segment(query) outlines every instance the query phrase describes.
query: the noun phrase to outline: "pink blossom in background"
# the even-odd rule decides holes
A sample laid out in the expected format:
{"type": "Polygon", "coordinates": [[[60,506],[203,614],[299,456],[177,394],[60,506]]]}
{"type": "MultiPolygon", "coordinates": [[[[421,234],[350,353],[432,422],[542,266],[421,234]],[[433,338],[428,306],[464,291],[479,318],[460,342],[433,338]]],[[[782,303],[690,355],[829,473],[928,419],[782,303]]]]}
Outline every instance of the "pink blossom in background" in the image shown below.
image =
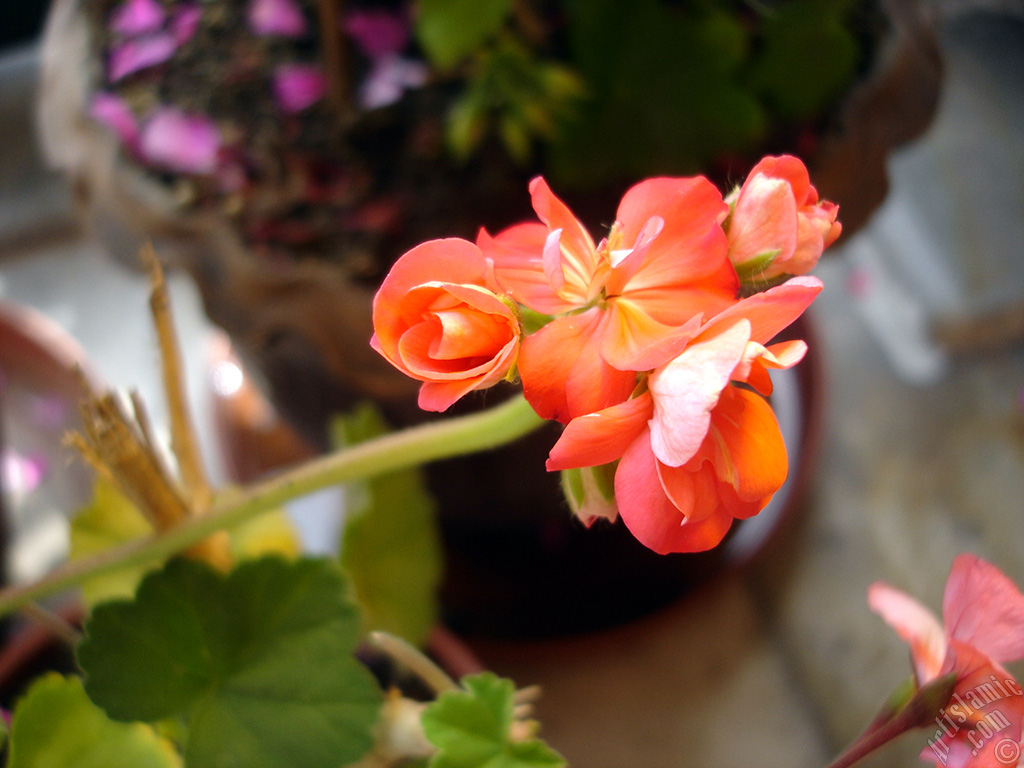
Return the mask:
{"type": "Polygon", "coordinates": [[[203,115],[187,114],[173,107],[161,107],[156,110],[143,126],[140,138],[140,153],[145,160],[170,170],[188,173],[211,173],[216,169],[221,140],[220,133],[212,120],[203,115]]]}
{"type": "Polygon", "coordinates": [[[401,57],[399,53],[409,42],[409,24],[405,14],[382,11],[353,11],[344,22],[344,28],[372,63],[371,69],[360,89],[360,105],[369,110],[389,105],[400,99],[405,90],[423,85],[429,76],[425,63],[401,57]]]}
{"type": "Polygon", "coordinates": [[[258,35],[276,35],[292,37],[297,37],[307,33],[308,27],[306,20],[299,6],[292,0],[250,0],[247,10],[247,20],[254,33],[258,35]]]}
{"type": "Polygon", "coordinates": [[[17,498],[23,497],[38,488],[45,478],[48,471],[48,463],[45,457],[41,454],[22,455],[12,450],[5,450],[0,455],[0,472],[2,472],[2,486],[17,498]]]}
{"type": "Polygon", "coordinates": [[[72,410],[72,405],[68,400],[56,394],[40,394],[32,397],[29,403],[29,413],[33,425],[39,428],[53,431],[64,430],[69,414],[72,410]]]}
{"type": "Polygon", "coordinates": [[[165,16],[163,9],[157,0],[124,0],[126,1],[111,14],[110,27],[112,31],[129,36],[134,36],[156,31],[162,26],[165,16]]]}
{"type": "Polygon", "coordinates": [[[112,48],[108,63],[108,78],[110,82],[116,82],[130,74],[167,61],[176,51],[179,45],[171,33],[158,33],[149,36],[133,39],[112,48]]]}
{"type": "Polygon", "coordinates": [[[322,98],[326,91],[326,79],[319,67],[315,65],[297,64],[285,64],[276,70],[273,80],[274,93],[278,104],[285,112],[294,113],[304,110],[322,98]]]}
{"type": "Polygon", "coordinates": [[[399,100],[406,89],[420,87],[427,81],[428,73],[426,65],[421,62],[411,60],[390,54],[375,61],[369,74],[360,89],[359,98],[361,106],[366,109],[373,109],[386,106],[399,100]]]}
{"type": "Polygon", "coordinates": [[[127,104],[122,98],[112,93],[101,92],[95,94],[89,107],[89,115],[115,132],[123,144],[133,150],[137,149],[140,135],[139,128],[136,118],[127,104]]]}

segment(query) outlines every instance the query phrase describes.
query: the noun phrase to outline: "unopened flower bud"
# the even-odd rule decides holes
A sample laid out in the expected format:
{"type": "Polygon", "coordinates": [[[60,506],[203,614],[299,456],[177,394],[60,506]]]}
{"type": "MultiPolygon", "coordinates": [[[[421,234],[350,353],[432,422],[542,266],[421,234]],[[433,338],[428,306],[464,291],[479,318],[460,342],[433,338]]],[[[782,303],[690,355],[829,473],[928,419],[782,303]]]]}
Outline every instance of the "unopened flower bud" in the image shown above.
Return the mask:
{"type": "Polygon", "coordinates": [[[600,517],[614,523],[618,516],[618,510],[615,499],[614,488],[614,475],[616,462],[604,465],[563,470],[561,474],[561,482],[564,494],[572,511],[588,528],[600,517]]]}
{"type": "Polygon", "coordinates": [[[819,201],[816,189],[811,185],[806,167],[799,159],[791,156],[765,157],[750,173],[744,184],[727,199],[731,209],[725,224],[729,245],[729,256],[744,286],[758,288],[768,287],[785,277],[806,274],[814,268],[824,249],[839,236],[842,227],[837,220],[838,206],[826,201],[819,201]]]}

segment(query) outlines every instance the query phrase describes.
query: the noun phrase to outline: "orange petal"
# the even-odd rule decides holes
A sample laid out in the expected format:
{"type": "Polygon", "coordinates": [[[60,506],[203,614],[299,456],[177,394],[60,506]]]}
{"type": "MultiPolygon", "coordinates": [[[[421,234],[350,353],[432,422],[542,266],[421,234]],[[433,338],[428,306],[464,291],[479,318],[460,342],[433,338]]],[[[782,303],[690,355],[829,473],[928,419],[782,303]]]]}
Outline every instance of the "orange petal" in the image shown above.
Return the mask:
{"type": "Polygon", "coordinates": [[[653,216],[664,221],[657,236],[650,246],[652,258],[657,259],[666,251],[671,251],[676,260],[683,262],[682,270],[694,277],[706,274],[718,266],[706,263],[707,253],[694,247],[716,229],[721,232],[717,222],[729,211],[719,190],[704,177],[673,178],[659,177],[643,181],[630,188],[622,198],[616,216],[619,232],[623,242],[630,243],[636,241],[653,216]]]}
{"type": "Polygon", "coordinates": [[[493,316],[478,312],[453,310],[435,313],[442,327],[442,335],[435,340],[430,349],[430,356],[435,359],[457,359],[492,355],[495,349],[508,343],[511,332],[507,323],[496,322],[493,316]]]}
{"type": "Polygon", "coordinates": [[[728,243],[719,223],[729,211],[719,191],[703,177],[688,178],[654,178],[637,184],[625,194],[618,209],[616,226],[620,239],[627,244],[644,240],[645,254],[641,265],[631,258],[610,273],[607,283],[608,296],[629,295],[632,300],[645,303],[645,311],[660,322],[678,326],[698,312],[714,313],[724,305],[710,306],[692,299],[705,299],[717,304],[716,299],[734,300],[738,286],[738,279],[727,257],[728,243]],[[649,224],[655,219],[660,223],[652,240],[644,235],[653,233],[649,224]],[[680,306],[680,298],[685,291],[694,294],[680,306]]]}
{"type": "Polygon", "coordinates": [[[615,476],[615,493],[620,515],[628,529],[642,544],[660,554],[703,551],[714,547],[722,540],[732,524],[732,516],[721,509],[701,521],[689,522],[663,490],[658,473],[657,463],[651,448],[647,433],[643,432],[632,443],[621,460],[615,476]]]}
{"type": "Polygon", "coordinates": [[[913,598],[883,582],[877,582],[868,587],[868,606],[883,618],[910,647],[919,684],[924,684],[934,679],[940,674],[947,651],[947,644],[942,627],[932,613],[913,598]]]}
{"type": "Polygon", "coordinates": [[[530,187],[533,207],[538,216],[550,230],[561,230],[560,242],[565,262],[563,268],[566,280],[573,284],[588,285],[598,268],[598,259],[594,242],[587,231],[562,201],[553,194],[543,178],[537,177],[531,182],[530,187]]]}
{"type": "Polygon", "coordinates": [[[506,229],[492,237],[482,229],[477,237],[477,243],[484,255],[493,265],[495,278],[501,288],[509,293],[519,303],[544,314],[560,314],[574,309],[577,305],[564,301],[552,288],[545,275],[542,258],[545,241],[549,233],[548,228],[541,223],[524,223],[506,229]]]}
{"type": "Polygon", "coordinates": [[[471,242],[455,238],[426,242],[408,251],[392,267],[373,300],[373,325],[379,342],[384,350],[392,351],[397,344],[399,335],[417,319],[413,316],[420,310],[414,308],[410,309],[406,297],[410,290],[418,286],[439,281],[483,285],[486,278],[486,262],[480,249],[471,242]]]}
{"type": "Polygon", "coordinates": [[[776,261],[785,262],[791,258],[797,247],[799,223],[797,212],[797,204],[790,185],[786,180],[774,178],[759,173],[749,177],[742,187],[730,220],[728,235],[730,261],[739,268],[748,262],[756,260],[766,253],[777,251],[776,261]]]}
{"type": "Polygon", "coordinates": [[[804,164],[800,159],[790,155],[780,156],[766,156],[748,173],[748,179],[760,173],[770,177],[784,179],[791,185],[794,197],[798,206],[816,203],[818,198],[817,192],[810,182],[809,174],[804,164]]]}
{"type": "Polygon", "coordinates": [[[749,340],[750,324],[742,319],[727,327],[718,326],[710,333],[703,333],[676,358],[650,375],[649,385],[654,401],[654,416],[651,426],[651,444],[657,459],[670,466],[681,466],[691,459],[703,442],[711,422],[711,413],[736,366],[740,361],[749,340]]]}
{"type": "Polygon", "coordinates": [[[992,564],[971,554],[961,554],[955,558],[945,590],[943,602],[943,616],[947,631],[952,638],[973,646],[997,662],[1010,662],[1024,657],[1024,597],[1013,582],[992,564]]]}
{"type": "Polygon", "coordinates": [[[664,233],[649,247],[647,259],[639,269],[625,280],[622,271],[612,270],[607,282],[606,294],[610,296],[624,296],[643,305],[648,313],[666,324],[680,324],[697,312],[714,313],[735,301],[739,286],[737,274],[728,259],[724,234],[716,223],[715,229],[708,229],[702,242],[677,241],[673,244],[661,243],[664,233]]]}
{"type": "Polygon", "coordinates": [[[599,411],[574,418],[567,426],[551,451],[545,467],[549,471],[601,465],[618,460],[640,432],[644,430],[652,411],[652,402],[648,392],[640,396],[599,411]]]}
{"type": "Polygon", "coordinates": [[[418,398],[418,407],[423,410],[433,412],[442,412],[470,392],[481,387],[481,379],[461,379],[463,380],[425,382],[421,387],[418,398]]]}
{"type": "Polygon", "coordinates": [[[743,299],[730,306],[708,322],[708,326],[723,322],[730,323],[740,316],[751,322],[751,340],[765,344],[802,314],[822,290],[823,284],[816,278],[808,276],[793,277],[782,284],[743,299]]]}
{"type": "Polygon", "coordinates": [[[806,343],[800,340],[795,340],[771,345],[767,348],[756,342],[750,342],[744,354],[744,358],[733,372],[732,379],[749,385],[766,398],[773,392],[773,386],[767,368],[779,369],[788,368],[798,363],[806,353],[807,347],[806,343]]]}
{"type": "Polygon", "coordinates": [[[634,302],[621,298],[610,300],[608,310],[609,316],[605,332],[602,337],[601,356],[612,366],[620,370],[645,371],[659,367],[678,355],[698,332],[702,315],[693,316],[685,325],[675,327],[667,326],[656,321],[634,302]]]}
{"type": "Polygon", "coordinates": [[[685,467],[670,467],[657,461],[658,476],[663,490],[672,503],[685,516],[687,524],[704,521],[720,510],[717,497],[718,484],[711,468],[702,462],[695,468],[691,468],[692,464],[685,467]]]}
{"type": "Polygon", "coordinates": [[[526,398],[541,417],[567,423],[575,417],[601,410],[627,399],[635,386],[635,373],[616,370],[603,361],[599,353],[601,332],[605,319],[597,308],[582,313],[558,318],[524,340],[519,359],[519,370],[526,398]]]}
{"type": "Polygon", "coordinates": [[[755,393],[729,385],[721,394],[718,404],[712,413],[710,428],[715,450],[713,462],[719,479],[730,484],[740,499],[746,501],[757,501],[769,499],[784,484],[788,471],[788,460],[785,445],[773,411],[767,401],[755,393]]]}
{"type": "Polygon", "coordinates": [[[753,361],[743,377],[734,373],[733,379],[747,384],[764,397],[769,397],[773,391],[773,383],[767,370],[761,359],[753,361]]]}
{"type": "Polygon", "coordinates": [[[769,345],[762,359],[763,364],[768,368],[783,369],[789,368],[800,362],[806,354],[808,348],[806,342],[799,340],[792,340],[769,345]]]}

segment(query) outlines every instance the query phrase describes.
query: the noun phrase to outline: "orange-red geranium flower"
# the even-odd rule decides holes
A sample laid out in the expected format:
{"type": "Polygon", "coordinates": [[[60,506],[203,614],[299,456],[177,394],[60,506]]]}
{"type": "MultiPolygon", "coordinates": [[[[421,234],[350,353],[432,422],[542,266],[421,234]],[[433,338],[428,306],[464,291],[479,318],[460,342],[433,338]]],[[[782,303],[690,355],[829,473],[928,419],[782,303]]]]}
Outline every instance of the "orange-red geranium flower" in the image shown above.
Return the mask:
{"type": "Polygon", "coordinates": [[[470,391],[491,386],[507,376],[515,364],[520,345],[521,329],[516,312],[492,287],[488,280],[487,262],[477,245],[461,239],[443,239],[424,243],[407,252],[394,265],[374,298],[373,311],[374,334],[370,345],[406,375],[423,382],[418,405],[425,410],[442,411],[470,391]]]}
{"type": "Polygon", "coordinates": [[[524,341],[518,366],[526,397],[539,415],[564,422],[626,400],[636,384],[636,372],[653,369],[675,355],[695,333],[701,319],[719,312],[737,299],[738,279],[727,257],[727,241],[719,223],[729,211],[718,190],[703,177],[687,178],[655,178],[637,184],[625,193],[608,236],[597,244],[563,202],[554,195],[541,177],[534,180],[530,187],[534,209],[542,223],[517,224],[493,237],[482,231],[476,242],[494,265],[495,279],[515,300],[538,313],[559,316],[524,341]]]}
{"type": "Polygon", "coordinates": [[[729,257],[742,277],[769,281],[784,275],[803,275],[811,271],[824,251],[840,234],[842,225],[836,220],[839,206],[825,201],[819,202],[816,189],[811,185],[806,167],[798,158],[790,156],[764,157],[753,169],[741,188],[728,197],[733,209],[726,223],[729,246],[729,257]]]}
{"type": "Polygon", "coordinates": [[[706,322],[679,355],[649,374],[646,392],[602,410],[572,419],[551,452],[547,465],[549,471],[619,462],[614,480],[616,505],[625,524],[641,543],[659,553],[697,551],[712,548],[723,539],[734,519],[750,517],[760,511],[784,482],[789,468],[785,447],[772,408],[761,395],[733,384],[740,381],[767,395],[772,389],[767,369],[790,367],[801,359],[807,348],[800,340],[764,346],[803,312],[822,288],[819,280],[803,276],[734,304],[706,322]]]}
{"type": "Polygon", "coordinates": [[[910,646],[919,686],[954,672],[957,676],[953,696],[935,719],[935,731],[920,757],[947,768],[1004,768],[1017,765],[1021,752],[1021,735],[1024,716],[1024,690],[1000,664],[1024,658],[1024,596],[999,569],[974,555],[964,554],[955,558],[945,589],[943,604],[944,628],[928,609],[906,594],[880,581],[869,588],[868,599],[870,607],[884,618],[910,646]]]}

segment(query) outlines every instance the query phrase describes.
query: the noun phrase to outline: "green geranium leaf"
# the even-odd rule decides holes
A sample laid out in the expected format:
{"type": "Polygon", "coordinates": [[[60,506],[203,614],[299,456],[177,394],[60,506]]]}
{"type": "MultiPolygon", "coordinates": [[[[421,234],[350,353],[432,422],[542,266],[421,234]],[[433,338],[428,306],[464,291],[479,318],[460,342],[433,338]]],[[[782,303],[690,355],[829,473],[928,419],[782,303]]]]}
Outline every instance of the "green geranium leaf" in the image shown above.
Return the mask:
{"type": "Polygon", "coordinates": [[[414,27],[416,37],[433,63],[442,68],[450,68],[478,49],[499,30],[511,12],[512,0],[419,0],[414,27]]]}
{"type": "Polygon", "coordinates": [[[89,696],[114,719],[151,721],[171,717],[182,717],[188,729],[184,755],[189,768],[244,765],[248,768],[336,767],[357,760],[372,744],[370,729],[379,714],[383,694],[367,670],[352,655],[360,631],[357,610],[345,597],[346,584],[338,568],[328,561],[308,559],[291,561],[270,557],[243,563],[226,576],[199,562],[177,559],[141,581],[135,600],[104,603],[94,610],[77,653],[89,696]]]}
{"type": "MultiPolygon", "coordinates": [[[[348,513],[343,534],[340,561],[351,580],[355,597],[362,609],[368,629],[381,630],[397,635],[416,645],[422,645],[437,619],[438,609],[437,591],[442,571],[442,556],[436,520],[436,506],[420,469],[411,468],[347,486],[348,513]]],[[[388,432],[388,427],[374,404],[363,404],[347,417],[336,419],[332,428],[335,444],[353,445],[388,432]]]]}
{"type": "Polygon", "coordinates": [[[514,700],[514,684],[509,680],[500,678],[490,672],[464,677],[462,689],[443,693],[423,712],[422,723],[426,737],[439,750],[430,761],[430,768],[555,768],[566,765],[564,758],[537,738],[512,740],[514,700]]]}
{"type": "Polygon", "coordinates": [[[139,723],[125,723],[112,721],[88,698],[79,679],[51,673],[38,679],[18,704],[13,717],[8,768],[142,768],[182,768],[182,759],[168,741],[158,736],[150,726],[139,723]]]}

